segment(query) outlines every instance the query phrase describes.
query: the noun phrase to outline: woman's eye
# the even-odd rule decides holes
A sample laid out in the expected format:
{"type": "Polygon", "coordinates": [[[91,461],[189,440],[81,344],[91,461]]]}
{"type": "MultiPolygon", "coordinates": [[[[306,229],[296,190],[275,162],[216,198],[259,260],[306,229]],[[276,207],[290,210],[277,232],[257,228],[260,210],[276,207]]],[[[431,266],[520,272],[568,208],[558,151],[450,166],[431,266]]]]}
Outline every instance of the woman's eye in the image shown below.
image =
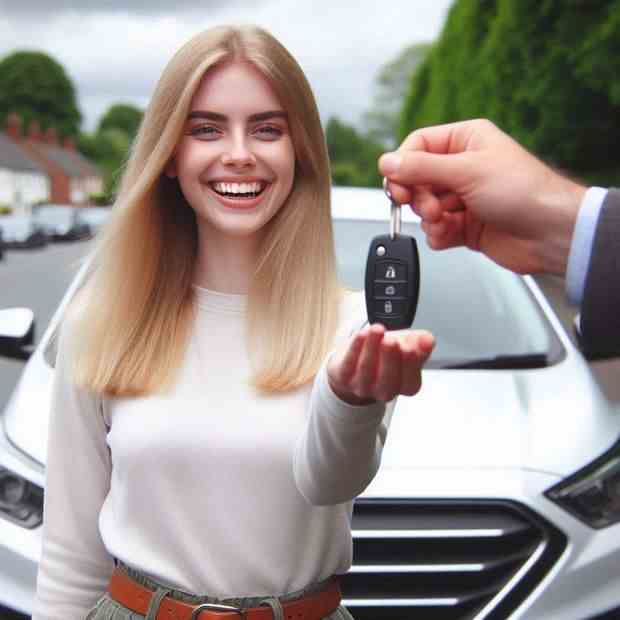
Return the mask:
{"type": "Polygon", "coordinates": [[[192,127],[189,131],[190,134],[196,136],[201,136],[209,138],[216,137],[219,133],[218,129],[212,126],[205,125],[198,126],[192,127]]]}
{"type": "Polygon", "coordinates": [[[271,125],[265,125],[257,128],[256,132],[259,136],[264,137],[271,139],[279,137],[283,134],[283,130],[279,127],[271,125]]]}

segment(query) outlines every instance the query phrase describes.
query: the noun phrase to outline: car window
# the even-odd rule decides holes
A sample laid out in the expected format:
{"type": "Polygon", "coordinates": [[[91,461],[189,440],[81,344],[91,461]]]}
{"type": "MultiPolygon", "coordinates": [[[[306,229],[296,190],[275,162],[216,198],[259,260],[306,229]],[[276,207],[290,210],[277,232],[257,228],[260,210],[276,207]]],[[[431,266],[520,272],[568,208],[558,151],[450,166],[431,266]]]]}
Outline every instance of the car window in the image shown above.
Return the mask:
{"type": "MultiPolygon", "coordinates": [[[[413,236],[416,240],[420,256],[421,276],[419,301],[413,328],[429,329],[435,335],[437,343],[428,367],[436,368],[505,356],[528,356],[543,355],[550,364],[558,360],[563,352],[562,346],[540,307],[520,277],[498,266],[480,254],[459,248],[441,252],[430,251],[418,224],[403,222],[402,233],[413,236]]],[[[365,220],[333,219],[338,275],[343,285],[355,290],[363,290],[368,247],[373,236],[387,233],[388,222],[365,220]]],[[[57,334],[55,329],[44,347],[44,358],[49,366],[53,366],[56,358],[57,334]]]]}
{"type": "MultiPolygon", "coordinates": [[[[402,233],[416,237],[419,252],[421,277],[419,303],[413,327],[430,330],[436,337],[437,344],[431,360],[434,367],[504,356],[528,356],[541,354],[552,356],[561,345],[539,306],[521,278],[496,265],[480,254],[460,248],[440,252],[430,251],[418,224],[402,223],[402,233]]],[[[338,219],[333,222],[339,277],[346,286],[358,290],[363,290],[368,248],[372,237],[389,232],[388,223],[379,221],[338,219]]]]}

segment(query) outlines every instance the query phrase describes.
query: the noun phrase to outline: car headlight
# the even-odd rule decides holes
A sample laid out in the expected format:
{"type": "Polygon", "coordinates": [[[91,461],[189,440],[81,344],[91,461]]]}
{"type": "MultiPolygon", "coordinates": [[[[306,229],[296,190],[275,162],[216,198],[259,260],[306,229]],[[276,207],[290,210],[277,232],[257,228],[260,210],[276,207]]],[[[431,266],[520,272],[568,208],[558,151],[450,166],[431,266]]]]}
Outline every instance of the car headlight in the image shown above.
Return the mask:
{"type": "Polygon", "coordinates": [[[29,529],[36,527],[41,524],[43,513],[43,489],[24,478],[4,467],[0,467],[0,516],[29,529]]]}
{"type": "Polygon", "coordinates": [[[612,525],[620,520],[620,443],[616,443],[613,448],[587,466],[548,490],[545,495],[592,528],[599,529],[612,525]]]}

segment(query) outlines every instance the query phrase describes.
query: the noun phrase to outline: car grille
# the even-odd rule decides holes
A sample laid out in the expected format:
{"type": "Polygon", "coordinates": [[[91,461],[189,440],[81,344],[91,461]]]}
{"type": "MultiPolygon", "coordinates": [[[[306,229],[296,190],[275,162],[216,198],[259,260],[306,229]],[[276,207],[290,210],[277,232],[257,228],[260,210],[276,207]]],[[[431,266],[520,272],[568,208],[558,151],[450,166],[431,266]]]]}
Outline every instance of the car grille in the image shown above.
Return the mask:
{"type": "Polygon", "coordinates": [[[378,500],[360,499],[355,504],[352,524],[354,545],[353,567],[342,579],[343,603],[357,620],[462,620],[507,618],[532,590],[557,559],[567,545],[565,536],[540,517],[519,504],[502,501],[468,501],[378,500]]]}

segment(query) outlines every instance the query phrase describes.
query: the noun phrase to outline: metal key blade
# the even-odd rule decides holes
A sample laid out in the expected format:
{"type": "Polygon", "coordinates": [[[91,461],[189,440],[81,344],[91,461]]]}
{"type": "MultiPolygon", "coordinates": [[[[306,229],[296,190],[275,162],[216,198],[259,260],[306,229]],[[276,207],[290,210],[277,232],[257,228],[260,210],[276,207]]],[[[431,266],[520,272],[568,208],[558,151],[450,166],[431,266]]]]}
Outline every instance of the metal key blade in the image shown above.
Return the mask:
{"type": "Polygon", "coordinates": [[[391,203],[390,238],[393,239],[401,233],[401,205],[395,201],[387,185],[387,178],[383,178],[383,187],[384,191],[391,203]]]}
{"type": "Polygon", "coordinates": [[[391,209],[390,232],[390,238],[393,239],[401,233],[401,205],[391,200],[391,209]]]}

